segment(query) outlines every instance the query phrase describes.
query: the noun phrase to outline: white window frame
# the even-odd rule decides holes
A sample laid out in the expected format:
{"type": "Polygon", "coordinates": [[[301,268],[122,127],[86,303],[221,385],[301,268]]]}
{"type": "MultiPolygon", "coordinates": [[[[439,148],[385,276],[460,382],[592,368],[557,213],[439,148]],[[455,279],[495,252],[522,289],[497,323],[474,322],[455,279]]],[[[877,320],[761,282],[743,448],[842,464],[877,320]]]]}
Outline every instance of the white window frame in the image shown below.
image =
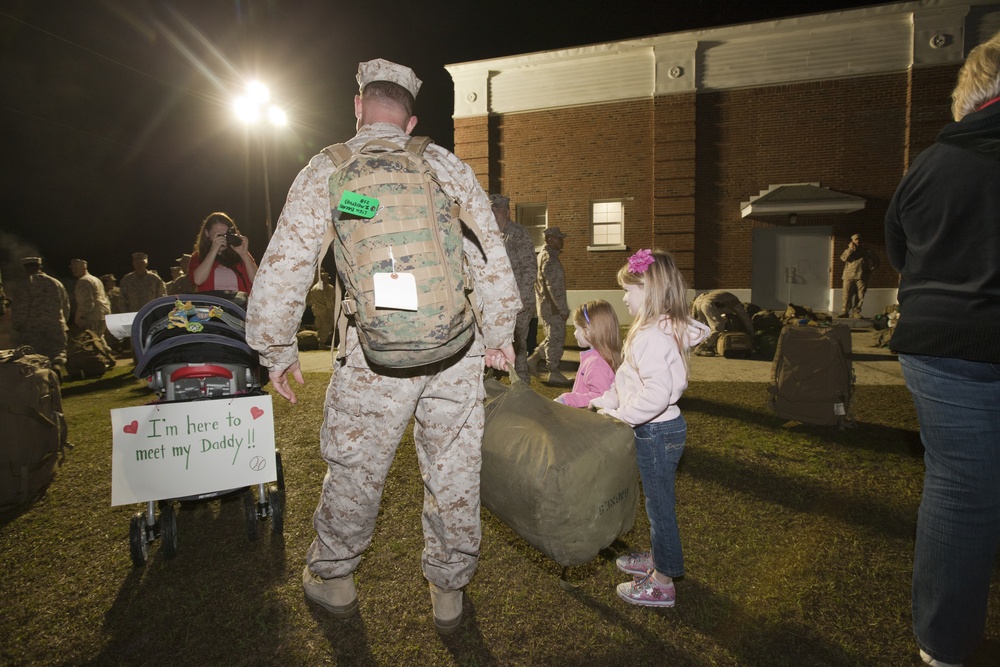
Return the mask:
{"type": "Polygon", "coordinates": [[[591,244],[587,249],[593,251],[622,250],[627,249],[624,243],[625,209],[625,203],[623,199],[608,199],[606,200],[592,200],[590,207],[590,236],[591,244]],[[618,231],[609,233],[609,229],[616,226],[618,231]]]}

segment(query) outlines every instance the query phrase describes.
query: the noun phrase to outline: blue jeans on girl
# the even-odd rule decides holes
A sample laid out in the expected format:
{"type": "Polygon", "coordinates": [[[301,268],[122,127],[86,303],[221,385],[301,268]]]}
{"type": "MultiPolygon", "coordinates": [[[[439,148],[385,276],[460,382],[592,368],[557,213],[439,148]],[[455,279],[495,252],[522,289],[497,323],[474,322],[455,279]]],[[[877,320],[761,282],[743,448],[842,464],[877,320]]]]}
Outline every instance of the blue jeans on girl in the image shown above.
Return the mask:
{"type": "Polygon", "coordinates": [[[683,556],[675,509],[675,484],[676,470],[684,449],[686,437],[686,421],[683,416],[664,422],[652,422],[634,428],[637,461],[642,485],[646,500],[646,509],[650,524],[651,553],[655,569],[662,574],[671,577],[681,577],[684,573],[683,556]]]}
{"type": "Polygon", "coordinates": [[[1000,364],[909,354],[899,354],[905,381],[915,401],[925,453],[925,478],[917,522],[912,589],[912,608],[914,632],[919,645],[934,658],[949,663],[963,662],[983,639],[991,574],[1000,541],[1000,364]]]}

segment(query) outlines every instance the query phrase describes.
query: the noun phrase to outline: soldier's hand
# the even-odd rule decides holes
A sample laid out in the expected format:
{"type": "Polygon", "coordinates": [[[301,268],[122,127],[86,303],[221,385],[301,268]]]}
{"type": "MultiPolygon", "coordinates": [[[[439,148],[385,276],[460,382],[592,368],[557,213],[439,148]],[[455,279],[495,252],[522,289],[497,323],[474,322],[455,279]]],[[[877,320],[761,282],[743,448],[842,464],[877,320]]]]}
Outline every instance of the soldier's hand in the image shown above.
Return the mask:
{"type": "Polygon", "coordinates": [[[275,371],[269,371],[269,377],[272,385],[279,394],[281,396],[293,404],[297,403],[297,398],[289,382],[289,372],[299,385],[304,385],[304,379],[301,372],[299,361],[297,360],[285,369],[279,372],[275,371]]]}
{"type": "Polygon", "coordinates": [[[507,370],[508,365],[513,366],[515,357],[514,353],[513,346],[509,344],[502,349],[492,348],[487,349],[485,353],[485,364],[488,366],[497,370],[507,370]]]}

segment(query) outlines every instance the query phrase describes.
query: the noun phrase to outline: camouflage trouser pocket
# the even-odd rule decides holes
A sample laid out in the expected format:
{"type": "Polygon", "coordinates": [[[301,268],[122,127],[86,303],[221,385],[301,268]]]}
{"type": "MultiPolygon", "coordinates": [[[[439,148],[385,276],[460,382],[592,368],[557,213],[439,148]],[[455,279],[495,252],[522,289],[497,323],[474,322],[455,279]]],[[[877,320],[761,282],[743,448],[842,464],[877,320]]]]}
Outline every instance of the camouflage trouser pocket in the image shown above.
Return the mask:
{"type": "MultiPolygon", "coordinates": [[[[351,467],[360,464],[364,445],[365,431],[361,417],[361,401],[355,393],[342,387],[336,387],[331,383],[324,408],[324,421],[320,438],[321,451],[324,459],[329,462],[351,467]]],[[[346,367],[337,370],[337,373],[351,373],[346,367]]]]}

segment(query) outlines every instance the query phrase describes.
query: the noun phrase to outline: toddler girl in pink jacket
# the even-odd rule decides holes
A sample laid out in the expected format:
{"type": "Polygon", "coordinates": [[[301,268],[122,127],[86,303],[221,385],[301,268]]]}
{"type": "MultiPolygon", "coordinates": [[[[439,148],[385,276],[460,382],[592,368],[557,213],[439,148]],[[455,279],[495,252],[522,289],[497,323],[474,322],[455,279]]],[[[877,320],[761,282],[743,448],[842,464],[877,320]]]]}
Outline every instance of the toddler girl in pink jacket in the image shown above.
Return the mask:
{"type": "Polygon", "coordinates": [[[575,327],[574,335],[579,346],[584,349],[580,356],[580,365],[576,375],[572,391],[559,396],[556,401],[572,407],[586,408],[591,400],[604,394],[612,385],[616,371],[621,362],[621,337],[618,318],[611,304],[603,300],[594,300],[579,306],[574,313],[573,320],[575,327]]]}

